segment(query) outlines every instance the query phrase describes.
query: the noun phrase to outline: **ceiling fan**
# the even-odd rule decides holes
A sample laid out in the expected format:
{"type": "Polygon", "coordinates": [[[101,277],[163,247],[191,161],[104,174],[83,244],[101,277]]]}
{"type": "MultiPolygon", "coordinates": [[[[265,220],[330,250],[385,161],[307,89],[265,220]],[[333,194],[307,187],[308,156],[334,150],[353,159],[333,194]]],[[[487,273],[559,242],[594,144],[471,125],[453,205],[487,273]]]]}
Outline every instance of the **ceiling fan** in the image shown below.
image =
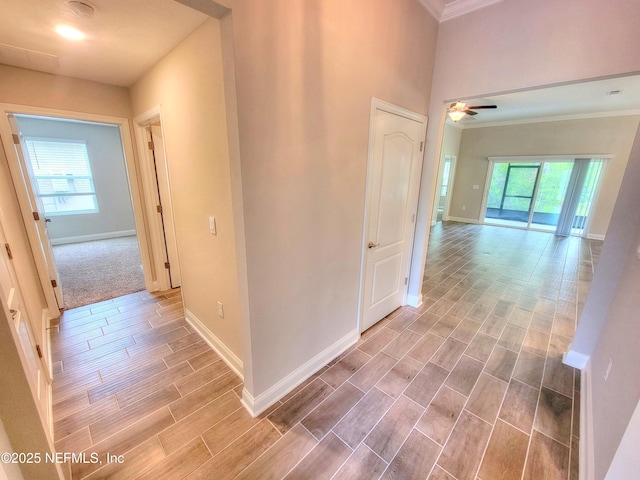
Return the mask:
{"type": "Polygon", "coordinates": [[[463,102],[454,102],[450,104],[447,110],[448,116],[455,122],[460,120],[467,115],[472,116],[477,115],[476,109],[493,109],[497,108],[497,105],[490,105],[468,106],[463,102]]]}

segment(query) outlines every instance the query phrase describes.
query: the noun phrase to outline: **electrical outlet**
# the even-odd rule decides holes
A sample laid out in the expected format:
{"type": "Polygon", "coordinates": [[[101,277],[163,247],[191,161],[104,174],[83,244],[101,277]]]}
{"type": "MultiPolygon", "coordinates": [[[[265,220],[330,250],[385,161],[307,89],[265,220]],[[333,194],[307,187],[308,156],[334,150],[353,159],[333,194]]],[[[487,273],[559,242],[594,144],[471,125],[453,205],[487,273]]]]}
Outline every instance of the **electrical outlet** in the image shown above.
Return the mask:
{"type": "Polygon", "coordinates": [[[223,304],[221,301],[217,301],[217,309],[218,315],[220,318],[224,318],[224,309],[223,304]]]}
{"type": "Polygon", "coordinates": [[[211,216],[209,218],[209,229],[211,234],[213,235],[217,235],[217,229],[216,224],[215,217],[211,216]]]}
{"type": "Polygon", "coordinates": [[[610,357],[609,361],[608,366],[604,374],[604,379],[606,382],[610,374],[612,367],[612,360],[610,357]]]}

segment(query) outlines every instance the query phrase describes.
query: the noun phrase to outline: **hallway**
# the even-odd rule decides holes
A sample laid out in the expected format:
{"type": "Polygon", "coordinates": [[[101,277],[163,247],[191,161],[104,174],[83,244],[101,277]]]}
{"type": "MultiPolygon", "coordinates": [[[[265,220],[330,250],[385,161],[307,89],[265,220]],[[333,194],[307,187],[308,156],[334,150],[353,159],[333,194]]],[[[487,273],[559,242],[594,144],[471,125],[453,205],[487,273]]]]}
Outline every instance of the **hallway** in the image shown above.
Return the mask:
{"type": "Polygon", "coordinates": [[[73,464],[73,478],[177,478],[273,478],[354,479],[375,478],[484,480],[509,479],[578,479],[579,375],[561,363],[561,356],[571,341],[580,307],[588,290],[601,242],[557,237],[547,233],[447,222],[432,228],[423,288],[424,304],[420,309],[402,307],[367,331],[356,345],[256,419],[251,419],[240,403],[241,381],[198,336],[184,318],[179,290],[156,295],[143,292],[65,312],[58,332],[51,333],[54,356],[54,412],[56,447],[60,451],[124,455],[123,464],[73,464]]]}

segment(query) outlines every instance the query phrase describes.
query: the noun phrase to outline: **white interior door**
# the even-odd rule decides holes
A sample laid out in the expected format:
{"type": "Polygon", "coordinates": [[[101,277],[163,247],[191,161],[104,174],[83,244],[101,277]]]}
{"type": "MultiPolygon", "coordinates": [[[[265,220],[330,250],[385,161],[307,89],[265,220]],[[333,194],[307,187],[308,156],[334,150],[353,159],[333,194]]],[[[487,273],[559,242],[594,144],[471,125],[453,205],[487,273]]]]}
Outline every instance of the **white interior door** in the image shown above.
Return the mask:
{"type": "Polygon", "coordinates": [[[64,305],[62,291],[58,272],[56,266],[50,241],[47,232],[46,224],[48,220],[45,216],[45,210],[40,198],[35,194],[35,190],[32,183],[32,175],[30,162],[27,159],[25,153],[27,150],[23,145],[22,138],[16,121],[13,115],[9,115],[9,123],[11,128],[16,155],[18,159],[21,173],[21,179],[24,183],[25,190],[28,197],[29,207],[35,223],[38,238],[37,240],[43,253],[45,262],[46,274],[52,287],[56,302],[55,306],[49,305],[49,309],[53,312],[56,310],[62,309],[64,305]]]}
{"type": "Polygon", "coordinates": [[[153,147],[152,151],[157,184],[158,202],[161,208],[157,209],[159,212],[164,240],[164,248],[169,266],[170,285],[172,289],[181,286],[181,279],[177,251],[177,245],[173,217],[167,165],[164,144],[163,132],[159,120],[157,123],[150,125],[150,134],[153,147]]]}
{"type": "Polygon", "coordinates": [[[33,396],[36,400],[45,430],[51,433],[51,411],[49,407],[51,403],[51,379],[49,375],[48,367],[42,354],[42,350],[35,340],[26,311],[23,307],[22,296],[12,262],[11,246],[7,242],[2,225],[2,220],[0,216],[0,244],[2,248],[0,254],[0,295],[6,315],[9,320],[12,333],[20,354],[21,360],[29,382],[33,396]]]}
{"type": "Polygon", "coordinates": [[[162,123],[160,106],[158,106],[134,118],[137,141],[142,189],[145,198],[150,247],[149,256],[152,275],[147,283],[147,287],[150,291],[165,290],[179,287],[181,283],[180,269],[174,223],[166,147],[162,123]]]}
{"type": "Polygon", "coordinates": [[[376,107],[373,112],[368,171],[367,220],[365,240],[363,296],[361,319],[361,331],[365,330],[397,308],[405,304],[415,222],[421,167],[423,143],[426,127],[426,118],[407,112],[406,116],[396,109],[376,107]]]}

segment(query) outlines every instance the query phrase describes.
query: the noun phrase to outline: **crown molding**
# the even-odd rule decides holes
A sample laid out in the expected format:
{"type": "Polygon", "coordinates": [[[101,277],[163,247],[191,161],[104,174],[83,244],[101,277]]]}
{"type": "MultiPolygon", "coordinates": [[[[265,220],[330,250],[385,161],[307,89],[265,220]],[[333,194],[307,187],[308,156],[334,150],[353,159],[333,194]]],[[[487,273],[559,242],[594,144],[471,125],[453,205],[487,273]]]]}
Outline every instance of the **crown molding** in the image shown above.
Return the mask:
{"type": "Polygon", "coordinates": [[[497,121],[493,122],[484,122],[476,124],[472,123],[466,123],[456,122],[455,126],[460,125],[464,129],[472,129],[505,126],[525,124],[578,120],[608,117],[615,117],[640,115],[640,109],[632,109],[634,110],[614,111],[587,113],[564,115],[526,118],[526,119],[497,121]]]}
{"type": "Polygon", "coordinates": [[[486,7],[504,0],[457,0],[446,5],[444,0],[418,0],[420,4],[424,6],[431,15],[439,22],[443,22],[486,7]]]}
{"type": "Polygon", "coordinates": [[[417,0],[438,22],[440,22],[445,8],[444,0],[417,0]]]}
{"type": "Polygon", "coordinates": [[[502,0],[458,0],[446,5],[440,20],[442,22],[455,18],[492,5],[504,1],[502,0]]]}

